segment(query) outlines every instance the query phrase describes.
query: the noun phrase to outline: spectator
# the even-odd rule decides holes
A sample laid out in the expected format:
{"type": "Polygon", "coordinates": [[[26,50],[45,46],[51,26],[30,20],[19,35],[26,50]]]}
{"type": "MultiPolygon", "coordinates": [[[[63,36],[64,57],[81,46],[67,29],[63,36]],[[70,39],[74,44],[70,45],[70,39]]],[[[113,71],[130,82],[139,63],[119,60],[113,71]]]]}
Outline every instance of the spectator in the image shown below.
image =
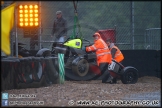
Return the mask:
{"type": "Polygon", "coordinates": [[[52,31],[51,36],[55,35],[55,40],[53,41],[60,42],[64,42],[65,40],[66,35],[67,37],[67,21],[63,18],[62,13],[61,11],[58,11],[56,12],[57,18],[54,20],[53,27],[52,31]]]}
{"type": "Polygon", "coordinates": [[[30,50],[35,50],[35,45],[39,46],[38,45],[38,35],[34,35],[34,36],[30,38],[30,50]]]}

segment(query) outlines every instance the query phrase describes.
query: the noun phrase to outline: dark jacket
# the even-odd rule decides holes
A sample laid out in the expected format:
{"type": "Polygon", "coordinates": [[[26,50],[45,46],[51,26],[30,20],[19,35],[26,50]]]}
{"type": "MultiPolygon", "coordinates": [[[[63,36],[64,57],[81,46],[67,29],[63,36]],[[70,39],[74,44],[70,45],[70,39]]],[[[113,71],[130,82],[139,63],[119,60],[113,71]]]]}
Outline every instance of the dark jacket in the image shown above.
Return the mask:
{"type": "Polygon", "coordinates": [[[67,36],[67,24],[66,20],[62,17],[60,19],[56,18],[54,21],[52,32],[52,36],[53,35],[55,34],[56,38],[60,38],[62,36],[67,36]]]}

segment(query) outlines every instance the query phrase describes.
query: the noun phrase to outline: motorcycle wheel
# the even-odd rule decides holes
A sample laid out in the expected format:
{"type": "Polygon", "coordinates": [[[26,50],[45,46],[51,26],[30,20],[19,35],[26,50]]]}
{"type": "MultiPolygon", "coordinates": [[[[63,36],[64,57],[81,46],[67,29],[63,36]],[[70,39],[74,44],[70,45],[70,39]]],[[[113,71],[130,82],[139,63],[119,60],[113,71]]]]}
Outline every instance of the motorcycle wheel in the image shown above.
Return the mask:
{"type": "Polygon", "coordinates": [[[72,71],[78,75],[80,76],[84,76],[88,73],[89,69],[89,64],[87,60],[86,59],[82,59],[76,64],[78,65],[72,65],[72,71]]]}
{"type": "Polygon", "coordinates": [[[135,84],[138,80],[138,74],[137,70],[136,70],[132,68],[126,70],[125,71],[122,75],[121,78],[122,83],[125,84],[135,84]]]}

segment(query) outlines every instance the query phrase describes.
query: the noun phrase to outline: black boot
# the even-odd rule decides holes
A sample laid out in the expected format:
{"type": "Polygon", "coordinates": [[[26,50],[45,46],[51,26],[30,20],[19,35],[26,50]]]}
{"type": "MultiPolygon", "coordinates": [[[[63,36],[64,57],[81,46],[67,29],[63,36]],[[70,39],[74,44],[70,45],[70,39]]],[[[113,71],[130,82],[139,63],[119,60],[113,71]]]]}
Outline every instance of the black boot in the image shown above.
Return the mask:
{"type": "Polygon", "coordinates": [[[110,81],[106,81],[108,82],[106,83],[115,84],[117,83],[117,79],[112,77],[110,81]]]}
{"type": "Polygon", "coordinates": [[[112,83],[113,81],[113,77],[109,74],[111,73],[107,73],[102,79],[102,83],[112,83]]]}
{"type": "Polygon", "coordinates": [[[117,79],[115,78],[114,77],[112,81],[114,81],[111,83],[116,84],[117,83],[117,79]]]}
{"type": "Polygon", "coordinates": [[[108,63],[100,63],[99,66],[101,72],[103,76],[102,81],[102,83],[106,83],[111,82],[113,77],[111,76],[109,71],[108,70],[108,63]]]}
{"type": "Polygon", "coordinates": [[[107,80],[106,80],[102,83],[108,83],[112,84],[113,82],[113,78],[110,74],[108,78],[107,76],[107,80]]]}

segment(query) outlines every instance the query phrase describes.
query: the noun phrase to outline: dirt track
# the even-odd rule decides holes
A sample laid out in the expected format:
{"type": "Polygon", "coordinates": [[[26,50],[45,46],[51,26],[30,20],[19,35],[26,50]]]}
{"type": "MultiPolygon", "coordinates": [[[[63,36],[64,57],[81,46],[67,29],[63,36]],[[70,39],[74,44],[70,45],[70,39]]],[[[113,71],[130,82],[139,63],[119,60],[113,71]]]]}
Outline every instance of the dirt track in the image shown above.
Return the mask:
{"type": "MultiPolygon", "coordinates": [[[[65,81],[65,84],[54,84],[50,86],[46,87],[36,88],[20,89],[16,90],[9,90],[4,92],[8,92],[10,94],[35,94],[36,96],[36,98],[19,98],[21,99],[15,98],[9,99],[9,101],[43,101],[44,103],[44,105],[39,105],[42,106],[71,106],[67,103],[71,100],[75,101],[74,102],[81,100],[100,100],[98,101],[105,100],[122,100],[123,98],[132,94],[157,92],[161,92],[161,79],[154,77],[150,77],[144,76],[146,77],[139,78],[138,82],[135,84],[122,84],[121,80],[116,83],[118,84],[105,84],[101,83],[101,80],[85,81],[65,81]]],[[[76,106],[75,102],[73,105],[74,106],[76,106]]]]}

